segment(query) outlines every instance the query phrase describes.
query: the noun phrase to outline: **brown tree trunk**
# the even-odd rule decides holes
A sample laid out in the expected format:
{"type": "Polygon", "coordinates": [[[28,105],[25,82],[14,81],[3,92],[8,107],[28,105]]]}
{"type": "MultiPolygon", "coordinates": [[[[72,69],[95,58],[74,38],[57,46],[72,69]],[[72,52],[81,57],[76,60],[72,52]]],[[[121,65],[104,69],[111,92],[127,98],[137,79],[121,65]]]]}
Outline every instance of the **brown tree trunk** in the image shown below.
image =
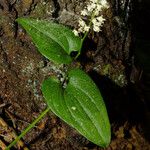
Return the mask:
{"type": "MultiPolygon", "coordinates": [[[[53,20],[73,28],[77,27],[78,18],[81,10],[82,10],[88,0],[1,0],[0,3],[0,117],[18,134],[33,121],[46,106],[41,93],[40,87],[43,80],[50,72],[51,63],[41,56],[32,42],[30,38],[26,33],[15,21],[19,17],[30,17],[42,19],[53,20]]],[[[136,127],[141,125],[141,120],[136,120],[135,118],[146,116],[143,110],[145,107],[137,95],[136,88],[131,87],[131,83],[136,82],[140,75],[138,75],[142,72],[134,68],[133,53],[131,47],[133,36],[131,29],[131,24],[130,20],[132,16],[131,12],[134,1],[128,0],[109,0],[110,7],[104,14],[106,21],[100,33],[96,34],[92,32],[89,34],[84,44],[84,50],[79,60],[80,63],[84,70],[88,72],[98,85],[101,91],[107,106],[112,126],[112,141],[110,145],[107,149],[119,150],[128,149],[148,149],[149,145],[142,133],[136,127]],[[135,124],[131,123],[133,118],[135,119],[135,124]],[[137,112],[140,108],[141,112],[137,112]]],[[[24,143],[29,149],[38,150],[81,150],[85,149],[100,150],[100,148],[88,141],[73,129],[67,125],[53,114],[50,113],[30,132],[23,138],[24,143]]],[[[13,140],[9,139],[13,132],[7,129],[2,128],[0,123],[0,142],[5,146],[13,140]]]]}

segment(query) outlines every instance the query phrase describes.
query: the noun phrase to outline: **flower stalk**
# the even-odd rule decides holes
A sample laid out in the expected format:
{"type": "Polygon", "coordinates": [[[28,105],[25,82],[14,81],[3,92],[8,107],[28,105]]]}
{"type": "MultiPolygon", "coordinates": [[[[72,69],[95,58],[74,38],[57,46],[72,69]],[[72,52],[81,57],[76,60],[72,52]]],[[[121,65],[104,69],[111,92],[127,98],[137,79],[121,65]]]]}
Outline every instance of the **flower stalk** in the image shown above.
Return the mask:
{"type": "MultiPolygon", "coordinates": [[[[99,32],[101,31],[101,27],[103,26],[105,19],[101,13],[103,10],[109,8],[109,6],[106,0],[89,0],[89,2],[88,2],[86,7],[81,11],[81,17],[79,18],[78,25],[79,28],[78,29],[74,29],[73,31],[76,36],[79,36],[80,33],[84,33],[84,34],[81,40],[81,45],[83,45],[83,43],[88,34],[91,28],[94,32],[99,32]],[[87,19],[87,20],[85,19],[86,17],[87,19]],[[89,18],[91,19],[88,19],[89,18]]],[[[81,50],[80,50],[75,58],[76,59],[77,59],[81,52],[81,50]]]]}

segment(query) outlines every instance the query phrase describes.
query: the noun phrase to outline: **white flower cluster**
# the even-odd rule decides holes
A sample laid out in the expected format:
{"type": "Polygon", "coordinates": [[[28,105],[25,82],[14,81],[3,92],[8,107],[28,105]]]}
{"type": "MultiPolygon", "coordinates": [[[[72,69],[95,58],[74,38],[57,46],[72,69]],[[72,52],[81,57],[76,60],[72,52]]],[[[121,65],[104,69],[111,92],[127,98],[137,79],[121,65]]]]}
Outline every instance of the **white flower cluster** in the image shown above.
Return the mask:
{"type": "Polygon", "coordinates": [[[103,9],[109,8],[109,6],[106,0],[89,0],[89,3],[88,1],[87,5],[84,10],[81,11],[81,14],[82,18],[79,18],[78,25],[79,26],[78,30],[76,30],[74,29],[73,31],[76,36],[78,36],[79,33],[84,33],[89,31],[91,27],[92,27],[95,32],[97,32],[101,31],[101,28],[105,20],[102,14],[101,16],[100,13],[101,13],[103,9]],[[90,18],[90,20],[85,20],[85,17],[90,18]]]}

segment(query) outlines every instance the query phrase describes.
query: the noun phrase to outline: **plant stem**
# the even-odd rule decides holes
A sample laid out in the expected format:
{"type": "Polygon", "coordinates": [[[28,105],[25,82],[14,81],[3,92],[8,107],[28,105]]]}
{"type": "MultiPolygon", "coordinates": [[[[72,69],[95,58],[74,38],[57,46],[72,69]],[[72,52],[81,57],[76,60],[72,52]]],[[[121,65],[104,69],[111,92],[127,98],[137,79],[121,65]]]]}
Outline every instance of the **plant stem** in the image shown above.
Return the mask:
{"type": "Polygon", "coordinates": [[[11,143],[10,144],[6,149],[6,150],[10,150],[11,147],[15,145],[18,141],[19,140],[30,130],[35,126],[35,124],[39,122],[47,113],[50,109],[51,108],[47,108],[38,116],[39,117],[35,119],[23,132],[11,143]]]}
{"type": "MultiPolygon", "coordinates": [[[[92,25],[92,20],[94,19],[95,15],[95,11],[94,11],[91,16],[89,24],[90,29],[92,25]]],[[[89,32],[90,31],[86,31],[84,34],[83,38],[81,40],[81,45],[83,45],[83,43],[89,32]]],[[[81,48],[80,50],[75,58],[75,61],[77,59],[81,52],[81,48]]],[[[82,49],[82,46],[81,47],[82,49]]]]}

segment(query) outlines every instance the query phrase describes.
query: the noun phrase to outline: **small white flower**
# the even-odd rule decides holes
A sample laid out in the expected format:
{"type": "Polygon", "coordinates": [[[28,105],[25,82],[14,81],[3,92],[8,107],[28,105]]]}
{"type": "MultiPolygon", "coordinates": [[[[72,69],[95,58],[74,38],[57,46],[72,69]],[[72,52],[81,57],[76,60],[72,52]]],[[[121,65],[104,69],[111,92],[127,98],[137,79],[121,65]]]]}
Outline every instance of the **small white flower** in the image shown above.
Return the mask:
{"type": "Polygon", "coordinates": [[[85,8],[82,12],[81,10],[81,15],[83,16],[87,16],[88,14],[88,12],[85,8]]]}
{"type": "Polygon", "coordinates": [[[87,32],[89,31],[90,27],[86,25],[84,28],[84,31],[87,32]]]}
{"type": "Polygon", "coordinates": [[[93,20],[92,18],[92,23],[95,24],[97,23],[97,21],[95,17],[93,20]]]}
{"type": "Polygon", "coordinates": [[[80,18],[79,19],[79,25],[83,27],[84,26],[86,25],[85,21],[80,18]]]}
{"type": "Polygon", "coordinates": [[[93,29],[96,33],[97,32],[101,31],[99,26],[93,25],[93,29]]]}
{"type": "Polygon", "coordinates": [[[107,1],[105,0],[101,0],[100,2],[102,6],[103,6],[107,5],[107,1]]]}
{"type": "Polygon", "coordinates": [[[99,10],[98,12],[97,8],[94,12],[95,16],[98,16],[100,12],[99,10]]]}
{"type": "Polygon", "coordinates": [[[101,10],[102,12],[102,8],[103,6],[99,4],[98,4],[96,10],[100,12],[101,10]]]}
{"type": "Polygon", "coordinates": [[[83,33],[83,27],[79,27],[78,29],[78,33],[83,33]]]}
{"type": "Polygon", "coordinates": [[[99,21],[97,22],[105,23],[103,22],[107,19],[103,18],[102,14],[101,16],[100,16],[95,19],[99,21]]]}
{"type": "Polygon", "coordinates": [[[101,2],[100,2],[102,6],[102,7],[106,8],[109,8],[109,6],[106,0],[101,0],[101,2]]]}
{"type": "Polygon", "coordinates": [[[101,16],[96,18],[95,18],[92,20],[93,26],[101,27],[104,22],[105,19],[101,16]]]}
{"type": "Polygon", "coordinates": [[[79,36],[79,35],[78,31],[74,29],[73,32],[75,36],[79,36]]]}
{"type": "Polygon", "coordinates": [[[89,13],[93,12],[94,9],[95,11],[96,5],[95,3],[91,3],[91,5],[88,5],[87,8],[88,12],[91,12],[89,13]]]}

